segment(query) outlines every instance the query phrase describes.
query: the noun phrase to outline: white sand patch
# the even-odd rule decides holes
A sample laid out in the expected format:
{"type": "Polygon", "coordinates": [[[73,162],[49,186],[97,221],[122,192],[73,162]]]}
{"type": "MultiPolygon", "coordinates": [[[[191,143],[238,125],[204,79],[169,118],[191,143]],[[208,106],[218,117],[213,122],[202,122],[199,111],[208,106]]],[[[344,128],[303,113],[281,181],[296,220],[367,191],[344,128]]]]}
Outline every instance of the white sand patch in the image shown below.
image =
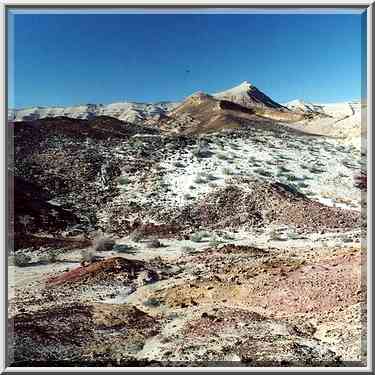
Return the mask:
{"type": "MultiPolygon", "coordinates": [[[[340,145],[336,140],[312,137],[280,139],[268,133],[256,137],[239,139],[234,141],[221,138],[223,148],[211,143],[209,149],[212,153],[210,157],[197,157],[193,155],[194,148],[188,149],[186,153],[176,153],[160,164],[165,171],[160,181],[167,189],[162,193],[168,204],[181,207],[211,191],[228,183],[228,179],[233,176],[254,176],[291,185],[314,200],[319,201],[327,205],[359,210],[361,201],[361,191],[354,186],[354,176],[359,174],[361,169],[361,160],[360,155],[352,146],[340,145]]],[[[146,203],[149,198],[141,192],[137,184],[129,184],[127,195],[131,194],[140,202],[146,203]]]]}

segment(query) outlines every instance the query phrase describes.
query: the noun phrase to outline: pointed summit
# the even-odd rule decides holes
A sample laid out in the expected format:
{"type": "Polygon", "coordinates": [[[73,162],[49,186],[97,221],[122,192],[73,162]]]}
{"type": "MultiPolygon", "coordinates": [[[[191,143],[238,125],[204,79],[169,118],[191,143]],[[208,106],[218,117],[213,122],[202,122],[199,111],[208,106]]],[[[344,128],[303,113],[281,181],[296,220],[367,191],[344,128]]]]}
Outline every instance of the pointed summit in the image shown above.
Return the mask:
{"type": "Polygon", "coordinates": [[[230,89],[217,93],[213,94],[214,97],[218,99],[222,99],[234,102],[248,108],[260,107],[264,107],[276,109],[281,110],[288,110],[278,103],[273,100],[258,89],[248,81],[245,80],[240,84],[230,89]]]}
{"type": "Polygon", "coordinates": [[[248,87],[254,86],[248,81],[247,80],[243,81],[240,85],[241,86],[250,86],[248,87]]]}

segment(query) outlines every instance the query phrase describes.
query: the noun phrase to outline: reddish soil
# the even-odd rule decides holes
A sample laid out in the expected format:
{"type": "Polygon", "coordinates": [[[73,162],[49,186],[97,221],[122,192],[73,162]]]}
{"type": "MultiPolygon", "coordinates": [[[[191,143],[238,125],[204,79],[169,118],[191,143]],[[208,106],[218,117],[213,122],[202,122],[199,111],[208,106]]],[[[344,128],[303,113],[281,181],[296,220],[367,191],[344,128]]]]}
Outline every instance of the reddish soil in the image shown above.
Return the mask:
{"type": "Polygon", "coordinates": [[[58,285],[66,283],[88,283],[95,280],[102,280],[113,277],[114,274],[123,274],[126,279],[134,279],[137,275],[137,273],[145,269],[145,262],[134,260],[130,260],[120,257],[115,257],[95,262],[87,266],[81,266],[56,277],[49,278],[47,281],[50,285],[58,285]]]}

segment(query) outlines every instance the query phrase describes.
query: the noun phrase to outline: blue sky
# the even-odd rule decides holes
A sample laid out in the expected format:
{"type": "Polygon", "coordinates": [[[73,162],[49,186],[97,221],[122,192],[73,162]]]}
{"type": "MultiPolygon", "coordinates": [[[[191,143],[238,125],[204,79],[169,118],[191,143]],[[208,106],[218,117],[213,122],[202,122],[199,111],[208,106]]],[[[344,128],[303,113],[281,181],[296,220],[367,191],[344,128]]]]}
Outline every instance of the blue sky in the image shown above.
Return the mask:
{"type": "Polygon", "coordinates": [[[283,102],[298,98],[316,102],[333,102],[361,98],[361,14],[355,14],[21,14],[16,13],[11,16],[9,26],[9,106],[19,108],[31,106],[68,105],[88,103],[109,103],[119,101],[144,101],[179,100],[196,91],[217,92],[234,86],[247,79],[276,101],[283,102]]]}

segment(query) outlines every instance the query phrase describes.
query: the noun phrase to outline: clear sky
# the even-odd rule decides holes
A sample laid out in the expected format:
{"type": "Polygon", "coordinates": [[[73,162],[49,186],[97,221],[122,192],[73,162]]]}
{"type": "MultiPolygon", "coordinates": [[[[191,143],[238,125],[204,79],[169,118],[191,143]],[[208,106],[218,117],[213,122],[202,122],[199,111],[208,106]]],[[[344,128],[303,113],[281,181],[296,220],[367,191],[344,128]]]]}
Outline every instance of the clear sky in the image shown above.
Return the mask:
{"type": "Polygon", "coordinates": [[[19,108],[31,106],[70,105],[89,103],[108,103],[122,101],[152,102],[166,100],[179,100],[199,90],[211,93],[227,89],[247,80],[278,102],[284,102],[298,98],[315,102],[333,102],[361,98],[361,21],[363,17],[359,14],[14,14],[9,20],[9,106],[19,108]]]}

